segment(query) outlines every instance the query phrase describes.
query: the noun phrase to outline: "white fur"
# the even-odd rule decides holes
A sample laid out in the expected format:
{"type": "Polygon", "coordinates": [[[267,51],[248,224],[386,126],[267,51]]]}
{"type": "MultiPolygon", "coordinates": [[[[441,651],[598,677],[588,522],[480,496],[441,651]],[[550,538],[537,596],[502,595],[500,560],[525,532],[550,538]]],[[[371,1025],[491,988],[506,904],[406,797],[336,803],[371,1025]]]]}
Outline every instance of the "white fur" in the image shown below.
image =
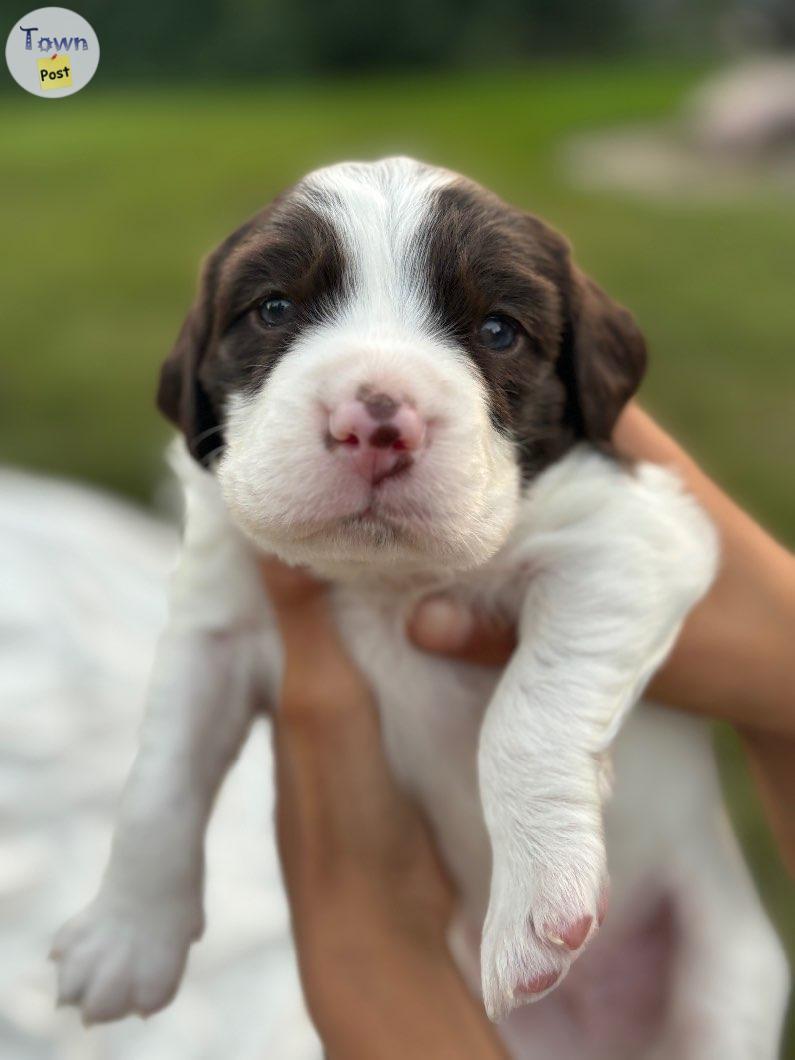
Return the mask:
{"type": "MultiPolygon", "coordinates": [[[[386,750],[396,775],[424,806],[461,895],[459,954],[470,969],[478,963],[467,938],[483,929],[480,963],[484,1001],[491,1017],[504,1018],[517,1004],[520,984],[546,972],[567,975],[574,956],[554,941],[559,929],[584,916],[595,917],[611,865],[612,915],[578,964],[598,978],[600,946],[628,932],[634,909],[662,891],[676,903],[679,939],[671,1005],[651,1055],[661,1060],[774,1060],[787,990],[786,965],[726,826],[708,740],[700,723],[648,706],[628,715],[715,572],[717,549],[711,525],[669,471],[644,465],[629,471],[583,446],[545,471],[521,497],[512,446],[491,425],[483,387],[462,351],[434,334],[406,247],[427,206],[429,187],[448,178],[400,160],[371,167],[337,167],[310,178],[299,194],[326,196],[326,206],[358,270],[353,296],[340,313],[298,340],[256,397],[234,399],[227,413],[225,453],[214,474],[201,471],[180,449],[174,461],[187,493],[186,544],[174,584],[172,620],[162,642],[138,759],[127,788],[109,867],[98,897],[56,940],[62,996],[95,1020],[155,1009],[170,1000],[191,941],[201,930],[202,839],[214,793],[245,734],[252,706],[278,695],[280,648],[251,563],[258,550],[274,551],[334,577],[334,608],[346,645],[378,694],[386,750]],[[432,442],[410,473],[380,485],[375,518],[357,518],[372,500],[369,489],[321,443],[327,410],[365,383],[401,393],[431,423],[432,442]],[[520,645],[501,678],[475,667],[426,656],[407,643],[405,617],[419,594],[440,588],[518,620],[520,645]],[[615,751],[616,795],[605,811],[606,757],[615,751]]],[[[598,1060],[612,1055],[595,1041],[575,1050],[519,1011],[500,1025],[514,1054],[598,1060]]],[[[532,1013],[550,1013],[568,982],[532,1013]]]]}
{"type": "Polygon", "coordinates": [[[427,332],[430,323],[428,293],[415,281],[423,263],[419,244],[415,240],[430,207],[433,193],[455,182],[456,175],[447,171],[421,165],[412,159],[397,157],[375,165],[343,163],[309,174],[298,191],[334,227],[349,261],[354,262],[356,297],[343,308],[343,323],[360,331],[388,327],[388,337],[393,339],[395,326],[400,326],[415,334],[427,332]]]}

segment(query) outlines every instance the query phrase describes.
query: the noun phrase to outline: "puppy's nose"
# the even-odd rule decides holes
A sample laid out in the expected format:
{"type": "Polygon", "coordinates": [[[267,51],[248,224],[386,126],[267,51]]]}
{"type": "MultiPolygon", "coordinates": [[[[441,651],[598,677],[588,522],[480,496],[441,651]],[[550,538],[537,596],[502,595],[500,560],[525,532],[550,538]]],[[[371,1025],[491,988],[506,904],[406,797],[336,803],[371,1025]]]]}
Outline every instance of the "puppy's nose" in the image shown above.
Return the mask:
{"type": "Polygon", "coordinates": [[[425,440],[426,425],[415,409],[407,404],[398,401],[386,393],[376,392],[362,388],[354,399],[343,402],[332,410],[329,418],[328,435],[330,447],[342,451],[359,473],[374,484],[409,467],[417,450],[421,448],[425,440]]]}

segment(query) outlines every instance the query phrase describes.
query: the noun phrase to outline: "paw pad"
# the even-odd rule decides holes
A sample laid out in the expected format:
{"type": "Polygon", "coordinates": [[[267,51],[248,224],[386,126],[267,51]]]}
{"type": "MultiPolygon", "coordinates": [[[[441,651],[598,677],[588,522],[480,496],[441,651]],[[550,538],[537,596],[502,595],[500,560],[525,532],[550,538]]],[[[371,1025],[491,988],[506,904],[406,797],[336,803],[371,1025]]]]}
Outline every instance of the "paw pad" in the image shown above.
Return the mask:
{"type": "Polygon", "coordinates": [[[545,933],[547,939],[555,945],[575,951],[581,948],[589,934],[594,920],[590,915],[586,915],[569,925],[558,930],[548,929],[545,933]]]}
{"type": "Polygon", "coordinates": [[[522,997],[531,997],[545,992],[549,990],[558,982],[561,973],[552,971],[547,973],[536,976],[521,984],[517,987],[516,994],[522,997]]]}

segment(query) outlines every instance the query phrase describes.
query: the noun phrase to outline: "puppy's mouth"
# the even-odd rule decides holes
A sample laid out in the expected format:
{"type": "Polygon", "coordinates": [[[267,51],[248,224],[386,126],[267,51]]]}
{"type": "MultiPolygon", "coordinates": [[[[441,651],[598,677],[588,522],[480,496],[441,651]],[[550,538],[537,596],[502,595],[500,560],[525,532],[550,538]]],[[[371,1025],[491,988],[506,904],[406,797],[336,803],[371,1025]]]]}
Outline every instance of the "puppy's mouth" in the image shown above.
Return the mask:
{"type": "Polygon", "coordinates": [[[404,529],[410,526],[415,530],[430,529],[431,518],[429,513],[415,504],[387,504],[381,498],[380,493],[376,487],[364,506],[341,520],[345,524],[355,526],[370,524],[388,526],[397,529],[404,529]]]}
{"type": "Polygon", "coordinates": [[[350,515],[347,520],[355,524],[379,518],[374,503],[369,503],[361,510],[350,515]]]}
{"type": "Polygon", "coordinates": [[[429,514],[410,507],[405,508],[386,504],[379,499],[376,489],[372,496],[362,508],[333,520],[318,532],[324,536],[330,532],[334,536],[348,538],[351,542],[366,543],[377,550],[390,550],[399,545],[410,545],[413,550],[419,548],[423,550],[422,541],[432,534],[432,522],[429,514]]]}
{"type": "Polygon", "coordinates": [[[332,524],[337,530],[359,532],[373,532],[377,534],[388,533],[392,535],[399,531],[399,522],[385,512],[375,501],[371,501],[364,508],[339,518],[332,524]]]}

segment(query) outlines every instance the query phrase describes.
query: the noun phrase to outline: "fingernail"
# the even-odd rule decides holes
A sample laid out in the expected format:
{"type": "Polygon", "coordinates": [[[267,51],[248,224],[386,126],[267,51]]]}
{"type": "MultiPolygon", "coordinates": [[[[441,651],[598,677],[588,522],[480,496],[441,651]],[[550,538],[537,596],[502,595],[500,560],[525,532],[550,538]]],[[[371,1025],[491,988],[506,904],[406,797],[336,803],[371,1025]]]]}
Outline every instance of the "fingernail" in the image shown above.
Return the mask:
{"type": "Polygon", "coordinates": [[[445,652],[453,652],[462,648],[466,645],[473,631],[474,621],[470,609],[461,602],[445,596],[432,596],[423,600],[417,605],[410,623],[413,639],[422,647],[430,651],[445,652]]]}

